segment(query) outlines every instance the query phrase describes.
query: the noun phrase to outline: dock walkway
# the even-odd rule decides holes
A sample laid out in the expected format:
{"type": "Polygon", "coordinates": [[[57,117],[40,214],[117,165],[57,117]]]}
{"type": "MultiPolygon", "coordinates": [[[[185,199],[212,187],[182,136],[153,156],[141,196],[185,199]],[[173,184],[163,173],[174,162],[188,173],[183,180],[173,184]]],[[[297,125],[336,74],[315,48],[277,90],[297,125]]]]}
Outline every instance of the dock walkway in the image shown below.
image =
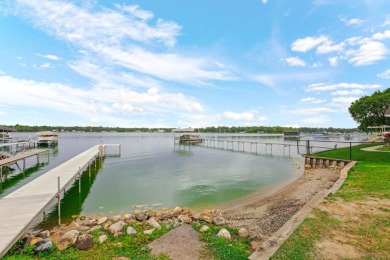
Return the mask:
{"type": "Polygon", "coordinates": [[[98,145],[91,148],[76,156],[64,163],[42,175],[8,195],[0,199],[0,258],[4,256],[14,243],[18,241],[34,220],[57,196],[62,191],[75,180],[78,174],[84,170],[84,168],[90,166],[92,161],[97,157],[104,155],[105,146],[118,146],[120,149],[120,145],[105,145],[98,145]]]}

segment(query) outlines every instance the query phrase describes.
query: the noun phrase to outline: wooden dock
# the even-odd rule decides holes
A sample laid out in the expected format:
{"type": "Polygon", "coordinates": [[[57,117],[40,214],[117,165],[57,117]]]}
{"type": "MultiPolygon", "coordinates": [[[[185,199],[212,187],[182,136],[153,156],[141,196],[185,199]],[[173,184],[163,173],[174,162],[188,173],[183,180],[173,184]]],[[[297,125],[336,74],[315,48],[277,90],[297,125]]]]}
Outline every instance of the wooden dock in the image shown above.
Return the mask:
{"type": "Polygon", "coordinates": [[[4,159],[0,160],[0,177],[2,181],[2,171],[3,167],[5,167],[18,162],[18,161],[23,160],[23,172],[25,169],[25,159],[33,156],[37,156],[37,161],[39,164],[39,154],[50,151],[47,149],[40,149],[36,150],[30,150],[23,152],[11,157],[4,159]]]}
{"type": "Polygon", "coordinates": [[[118,146],[120,151],[120,145],[104,145],[98,145],[91,148],[76,156],[64,163],[37,178],[8,195],[0,199],[0,259],[4,256],[16,241],[17,242],[33,222],[35,218],[41,214],[50,203],[55,199],[60,199],[61,193],[66,188],[75,181],[76,177],[80,177],[85,168],[90,167],[92,162],[98,157],[103,157],[105,152],[105,147],[110,146],[118,146]]]}

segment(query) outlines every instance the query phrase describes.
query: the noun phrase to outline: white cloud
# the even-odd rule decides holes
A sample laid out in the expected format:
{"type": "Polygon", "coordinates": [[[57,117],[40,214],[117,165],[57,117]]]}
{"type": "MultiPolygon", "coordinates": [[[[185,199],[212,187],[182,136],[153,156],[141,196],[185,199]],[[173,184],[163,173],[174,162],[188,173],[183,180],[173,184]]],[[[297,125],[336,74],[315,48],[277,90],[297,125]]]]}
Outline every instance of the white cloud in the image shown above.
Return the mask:
{"type": "Polygon", "coordinates": [[[390,37],[390,30],[386,30],[385,32],[381,33],[376,33],[371,37],[374,39],[380,40],[389,39],[390,37]]]}
{"type": "Polygon", "coordinates": [[[168,52],[170,47],[175,46],[177,37],[182,27],[174,22],[152,17],[153,13],[142,9],[137,6],[116,5],[116,9],[102,8],[86,8],[80,7],[73,3],[64,1],[18,0],[19,15],[35,24],[39,28],[75,46],[85,53],[95,54],[103,64],[109,64],[113,66],[118,66],[131,71],[132,73],[148,75],[165,80],[183,82],[194,85],[203,84],[210,80],[232,80],[230,73],[216,66],[213,58],[209,55],[199,56],[191,56],[168,52]],[[160,53],[150,51],[145,48],[156,50],[160,49],[160,53]],[[169,49],[161,51],[161,44],[169,49]]]}
{"type": "Polygon", "coordinates": [[[51,60],[55,60],[55,61],[60,59],[61,58],[55,55],[51,54],[44,55],[38,54],[37,55],[45,58],[51,60]]]}
{"type": "Polygon", "coordinates": [[[267,4],[268,0],[261,0],[263,4],[267,4]]]}
{"type": "Polygon", "coordinates": [[[0,110],[0,116],[5,116],[6,114],[6,112],[0,110]]]}
{"type": "Polygon", "coordinates": [[[332,67],[337,67],[339,59],[336,55],[335,57],[332,57],[328,58],[329,62],[332,67]]]}
{"type": "Polygon", "coordinates": [[[3,104],[13,106],[19,106],[28,107],[34,109],[49,109],[54,112],[60,112],[66,114],[73,114],[81,117],[88,118],[99,116],[104,117],[108,120],[112,121],[121,120],[124,114],[126,115],[153,112],[157,114],[162,111],[166,114],[179,113],[199,113],[203,112],[203,106],[191,97],[186,96],[181,93],[162,93],[156,88],[150,88],[143,92],[137,92],[129,90],[117,85],[105,86],[98,86],[88,89],[80,89],[57,83],[49,83],[18,79],[8,76],[0,76],[0,85],[7,89],[12,89],[12,91],[2,93],[3,104]]]}
{"type": "Polygon", "coordinates": [[[382,87],[381,85],[377,84],[368,84],[348,83],[341,83],[333,84],[319,83],[315,83],[317,84],[312,84],[308,86],[305,90],[310,92],[313,91],[329,91],[341,89],[377,89],[382,87]]]}
{"type": "Polygon", "coordinates": [[[376,75],[380,78],[390,78],[390,69],[387,70],[381,73],[380,73],[376,75]]]}
{"type": "Polygon", "coordinates": [[[308,98],[303,98],[299,101],[302,103],[307,103],[318,104],[326,102],[326,100],[324,99],[320,99],[313,97],[306,97],[308,98]]]}
{"type": "Polygon", "coordinates": [[[225,111],[223,114],[226,118],[234,120],[253,120],[254,116],[252,112],[246,112],[238,113],[229,111],[225,111]]]}
{"type": "Polygon", "coordinates": [[[356,18],[348,19],[344,18],[346,17],[341,17],[341,19],[340,19],[345,25],[350,26],[357,26],[365,22],[364,20],[356,18]]]}
{"type": "Polygon", "coordinates": [[[47,62],[48,63],[44,63],[40,65],[40,68],[46,69],[51,67],[51,64],[47,62]]]}
{"type": "Polygon", "coordinates": [[[355,66],[360,66],[373,64],[380,60],[384,59],[389,52],[387,48],[383,43],[375,41],[370,40],[366,40],[357,50],[352,50],[347,53],[351,58],[347,61],[355,66]]]}
{"type": "Polygon", "coordinates": [[[292,43],[291,48],[292,51],[302,52],[306,52],[312,49],[325,42],[329,41],[328,37],[323,35],[322,35],[318,37],[307,37],[302,39],[298,39],[292,43]]]}
{"type": "Polygon", "coordinates": [[[314,68],[321,67],[323,64],[320,62],[316,62],[314,63],[313,63],[311,67],[314,68]]]}
{"type": "Polygon", "coordinates": [[[330,93],[333,95],[362,95],[366,93],[360,89],[354,89],[350,90],[338,90],[334,92],[330,93]]]}
{"type": "Polygon", "coordinates": [[[390,15],[387,15],[387,16],[382,26],[385,26],[390,25],[390,15]]]}
{"type": "Polygon", "coordinates": [[[334,112],[336,111],[330,108],[323,107],[319,107],[317,108],[301,108],[294,110],[289,111],[288,113],[294,114],[305,115],[312,115],[319,114],[325,112],[334,112]]]}
{"type": "Polygon", "coordinates": [[[348,108],[352,102],[356,101],[359,98],[353,97],[341,97],[337,98],[333,98],[331,103],[330,105],[335,107],[348,108]]]}
{"type": "Polygon", "coordinates": [[[328,72],[324,71],[320,71],[322,72],[307,72],[291,73],[287,73],[263,74],[257,75],[253,77],[253,80],[272,88],[277,88],[279,85],[293,82],[301,82],[317,80],[323,78],[328,78],[329,76],[328,72]]]}
{"type": "Polygon", "coordinates": [[[258,119],[258,121],[266,121],[268,118],[265,116],[260,116],[256,119],[258,119]]]}
{"type": "Polygon", "coordinates": [[[316,52],[320,54],[324,54],[334,52],[340,52],[344,50],[345,43],[334,44],[332,41],[328,40],[330,41],[326,41],[322,44],[317,47],[316,52]]]}
{"type": "Polygon", "coordinates": [[[151,12],[146,10],[141,9],[138,5],[133,5],[129,6],[117,4],[116,3],[115,7],[123,11],[123,12],[127,12],[131,14],[136,18],[138,18],[144,20],[148,20],[153,18],[154,16],[155,15],[151,12]]]}
{"type": "Polygon", "coordinates": [[[306,66],[306,62],[303,60],[297,57],[288,57],[290,58],[286,58],[285,60],[289,66],[299,66],[304,67],[306,66]]]}

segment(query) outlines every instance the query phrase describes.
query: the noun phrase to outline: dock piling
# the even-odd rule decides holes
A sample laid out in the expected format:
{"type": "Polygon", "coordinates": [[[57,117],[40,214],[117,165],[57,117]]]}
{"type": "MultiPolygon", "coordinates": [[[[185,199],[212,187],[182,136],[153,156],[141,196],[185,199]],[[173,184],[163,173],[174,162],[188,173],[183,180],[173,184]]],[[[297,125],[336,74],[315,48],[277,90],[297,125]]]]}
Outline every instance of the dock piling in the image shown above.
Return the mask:
{"type": "Polygon", "coordinates": [[[60,176],[57,177],[58,187],[58,196],[57,194],[58,202],[58,226],[62,225],[61,224],[61,204],[60,206],[61,195],[60,176]]]}

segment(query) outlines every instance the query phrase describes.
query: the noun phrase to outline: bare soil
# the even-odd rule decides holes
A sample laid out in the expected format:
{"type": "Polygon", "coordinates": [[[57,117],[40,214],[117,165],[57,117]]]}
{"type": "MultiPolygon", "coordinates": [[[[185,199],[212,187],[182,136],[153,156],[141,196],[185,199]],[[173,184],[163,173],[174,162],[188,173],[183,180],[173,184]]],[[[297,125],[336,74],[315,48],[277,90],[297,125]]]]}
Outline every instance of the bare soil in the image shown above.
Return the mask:
{"type": "Polygon", "coordinates": [[[272,195],[267,196],[261,195],[257,198],[252,198],[244,203],[239,207],[236,205],[225,209],[225,216],[230,227],[243,227],[247,229],[251,238],[260,243],[265,241],[310,200],[315,195],[321,190],[329,189],[340,176],[339,171],[334,171],[327,169],[310,169],[307,174],[303,175],[293,183],[272,195]]]}

